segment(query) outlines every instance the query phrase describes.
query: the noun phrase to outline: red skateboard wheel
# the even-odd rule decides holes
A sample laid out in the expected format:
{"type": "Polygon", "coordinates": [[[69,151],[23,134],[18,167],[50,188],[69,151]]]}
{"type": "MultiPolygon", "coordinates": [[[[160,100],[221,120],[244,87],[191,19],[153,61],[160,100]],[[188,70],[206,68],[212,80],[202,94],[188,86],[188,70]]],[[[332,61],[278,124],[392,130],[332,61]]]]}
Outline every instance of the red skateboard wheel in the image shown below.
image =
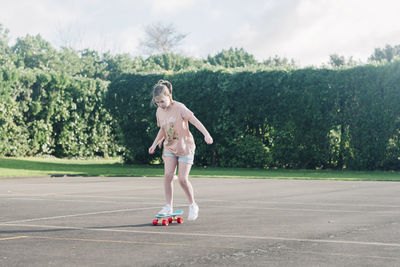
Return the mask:
{"type": "Polygon", "coordinates": [[[169,217],[168,220],[169,223],[173,223],[173,218],[171,217],[169,217]]]}
{"type": "Polygon", "coordinates": [[[180,224],[184,223],[183,222],[183,218],[182,217],[178,217],[180,218],[177,218],[177,222],[180,224]]]}
{"type": "Polygon", "coordinates": [[[162,222],[163,227],[164,226],[168,226],[169,223],[167,222],[169,221],[164,219],[162,222]]]}
{"type": "Polygon", "coordinates": [[[154,219],[152,223],[154,224],[152,225],[158,225],[158,220],[156,219],[154,219]]]}

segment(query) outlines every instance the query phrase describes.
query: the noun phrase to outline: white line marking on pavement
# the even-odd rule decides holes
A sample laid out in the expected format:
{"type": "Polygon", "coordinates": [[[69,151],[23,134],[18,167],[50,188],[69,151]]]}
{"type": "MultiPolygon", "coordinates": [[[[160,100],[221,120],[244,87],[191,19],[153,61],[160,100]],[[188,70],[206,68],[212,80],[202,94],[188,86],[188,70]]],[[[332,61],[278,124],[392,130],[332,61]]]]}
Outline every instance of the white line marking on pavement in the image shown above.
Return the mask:
{"type": "Polygon", "coordinates": [[[136,241],[118,240],[96,239],[75,238],[59,237],[53,237],[39,236],[33,235],[31,236],[26,236],[27,238],[34,239],[38,239],[59,240],[77,241],[88,242],[109,243],[134,244],[145,245],[151,245],[151,246],[155,245],[162,246],[172,246],[193,247],[215,248],[232,249],[237,249],[237,248],[230,246],[231,247],[225,246],[218,246],[206,244],[202,246],[196,245],[192,243],[186,243],[180,242],[176,243],[172,242],[154,242],[136,241]]]}
{"type": "Polygon", "coordinates": [[[211,207],[216,207],[220,208],[222,207],[225,209],[230,209],[261,210],[269,210],[288,211],[292,211],[313,212],[322,212],[327,213],[331,212],[338,213],[364,213],[383,214],[395,214],[399,215],[400,211],[380,211],[358,210],[346,210],[320,209],[315,209],[293,208],[278,208],[260,207],[238,206],[227,206],[215,204],[211,207]]]}
{"type": "MultiPolygon", "coordinates": [[[[250,200],[246,201],[236,200],[233,202],[240,204],[260,204],[283,205],[292,205],[313,206],[317,206],[324,207],[328,206],[345,207],[362,207],[369,208],[367,207],[386,208],[400,208],[400,205],[369,204],[359,204],[337,203],[312,203],[298,202],[276,201],[264,201],[250,200]]],[[[155,200],[159,201],[159,198],[142,197],[122,196],[109,196],[95,195],[91,196],[85,195],[59,194],[30,195],[26,194],[22,196],[5,194],[0,194],[0,197],[4,197],[6,199],[27,199],[37,197],[45,197],[49,196],[52,197],[56,196],[58,197],[81,198],[88,198],[111,199],[138,200],[139,202],[143,200],[155,200]]],[[[210,202],[214,204],[219,202],[222,203],[232,203],[232,200],[210,199],[205,199],[197,198],[197,202],[204,203],[210,202]]],[[[83,200],[76,200],[79,201],[85,201],[83,200]]]]}
{"type": "MultiPolygon", "coordinates": [[[[292,205],[313,206],[330,206],[351,207],[376,207],[383,208],[381,207],[392,208],[400,208],[400,205],[390,205],[368,204],[358,204],[336,203],[312,203],[298,202],[276,201],[261,201],[253,200],[245,201],[235,200],[235,203],[256,204],[262,204],[283,205],[292,205]]],[[[230,203],[234,202],[231,200],[227,200],[207,199],[203,199],[205,200],[201,200],[201,202],[213,202],[211,203],[222,202],[230,203]]]]}
{"type": "Polygon", "coordinates": [[[26,197],[9,197],[11,198],[7,198],[7,200],[20,200],[25,201],[23,200],[34,201],[39,201],[60,202],[68,202],[89,203],[109,203],[116,204],[114,203],[120,204],[124,204],[128,203],[132,205],[137,204],[141,204],[139,205],[146,204],[152,205],[159,204],[161,207],[162,203],[160,202],[140,202],[126,201],[128,200],[122,201],[102,200],[80,200],[68,199],[48,198],[38,198],[30,197],[32,198],[26,197]]]}
{"type": "Polygon", "coordinates": [[[113,213],[124,212],[134,211],[145,210],[156,209],[160,207],[158,206],[156,207],[137,208],[129,209],[112,210],[106,211],[93,212],[87,213],[75,214],[56,216],[49,217],[35,218],[22,220],[18,220],[0,223],[3,224],[10,224],[28,222],[44,220],[58,219],[62,218],[66,218],[84,216],[113,213]]]}
{"type": "Polygon", "coordinates": [[[15,240],[16,239],[27,238],[27,236],[13,236],[15,237],[0,238],[0,241],[15,240]]]}
{"type": "Polygon", "coordinates": [[[24,227],[46,228],[90,231],[113,232],[144,234],[168,235],[177,236],[194,236],[201,237],[222,238],[241,239],[264,240],[270,240],[299,242],[320,243],[340,244],[341,245],[345,244],[350,245],[376,246],[381,247],[400,247],[400,243],[369,242],[358,241],[344,240],[311,239],[301,238],[276,237],[272,236],[261,236],[239,235],[222,234],[202,233],[193,233],[171,232],[149,231],[127,230],[118,229],[81,227],[60,226],[44,225],[18,224],[10,223],[0,223],[0,225],[7,226],[24,227]]]}
{"type": "Polygon", "coordinates": [[[291,250],[286,251],[289,253],[305,254],[322,255],[330,256],[347,257],[358,257],[376,259],[380,259],[399,260],[400,258],[398,257],[391,257],[381,256],[367,255],[353,254],[345,253],[323,252],[309,251],[291,250]]]}

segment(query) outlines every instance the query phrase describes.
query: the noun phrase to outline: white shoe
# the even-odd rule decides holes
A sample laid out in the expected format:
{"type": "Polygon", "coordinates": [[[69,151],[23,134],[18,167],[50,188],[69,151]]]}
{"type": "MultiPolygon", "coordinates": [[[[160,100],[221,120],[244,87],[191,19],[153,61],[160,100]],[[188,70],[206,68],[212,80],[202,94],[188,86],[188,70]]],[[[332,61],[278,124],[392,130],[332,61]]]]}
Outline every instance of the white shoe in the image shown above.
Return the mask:
{"type": "Polygon", "coordinates": [[[158,214],[169,214],[173,213],[173,209],[171,205],[170,204],[166,204],[159,212],[158,214]]]}
{"type": "Polygon", "coordinates": [[[197,219],[198,217],[199,208],[197,204],[195,203],[194,203],[189,206],[189,212],[188,219],[189,221],[193,221],[197,219]]]}

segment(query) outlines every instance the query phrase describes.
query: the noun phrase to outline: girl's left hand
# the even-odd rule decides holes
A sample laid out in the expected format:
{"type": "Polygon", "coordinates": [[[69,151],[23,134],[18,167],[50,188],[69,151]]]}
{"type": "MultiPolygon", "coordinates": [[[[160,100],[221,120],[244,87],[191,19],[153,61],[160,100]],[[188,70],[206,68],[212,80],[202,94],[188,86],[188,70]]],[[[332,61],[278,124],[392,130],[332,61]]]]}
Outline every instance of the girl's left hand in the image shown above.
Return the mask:
{"type": "Polygon", "coordinates": [[[206,135],[204,139],[207,144],[209,144],[209,145],[213,143],[213,139],[210,135],[206,135]]]}

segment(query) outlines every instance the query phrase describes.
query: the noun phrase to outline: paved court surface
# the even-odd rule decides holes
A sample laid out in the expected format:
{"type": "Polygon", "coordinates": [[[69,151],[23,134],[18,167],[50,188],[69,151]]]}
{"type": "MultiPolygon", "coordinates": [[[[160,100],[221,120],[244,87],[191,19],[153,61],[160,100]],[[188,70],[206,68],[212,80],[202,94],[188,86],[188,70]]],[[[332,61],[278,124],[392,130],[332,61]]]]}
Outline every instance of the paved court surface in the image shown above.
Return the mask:
{"type": "MultiPolygon", "coordinates": [[[[238,179],[192,179],[200,211],[199,219],[194,222],[185,221],[182,225],[156,226],[151,225],[152,217],[163,205],[163,178],[109,178],[87,177],[63,177],[59,178],[32,178],[0,179],[0,266],[212,266],[400,266],[400,183],[388,182],[311,181],[238,179]]],[[[175,184],[175,207],[184,209],[187,216],[187,203],[179,184],[175,184]]]]}

